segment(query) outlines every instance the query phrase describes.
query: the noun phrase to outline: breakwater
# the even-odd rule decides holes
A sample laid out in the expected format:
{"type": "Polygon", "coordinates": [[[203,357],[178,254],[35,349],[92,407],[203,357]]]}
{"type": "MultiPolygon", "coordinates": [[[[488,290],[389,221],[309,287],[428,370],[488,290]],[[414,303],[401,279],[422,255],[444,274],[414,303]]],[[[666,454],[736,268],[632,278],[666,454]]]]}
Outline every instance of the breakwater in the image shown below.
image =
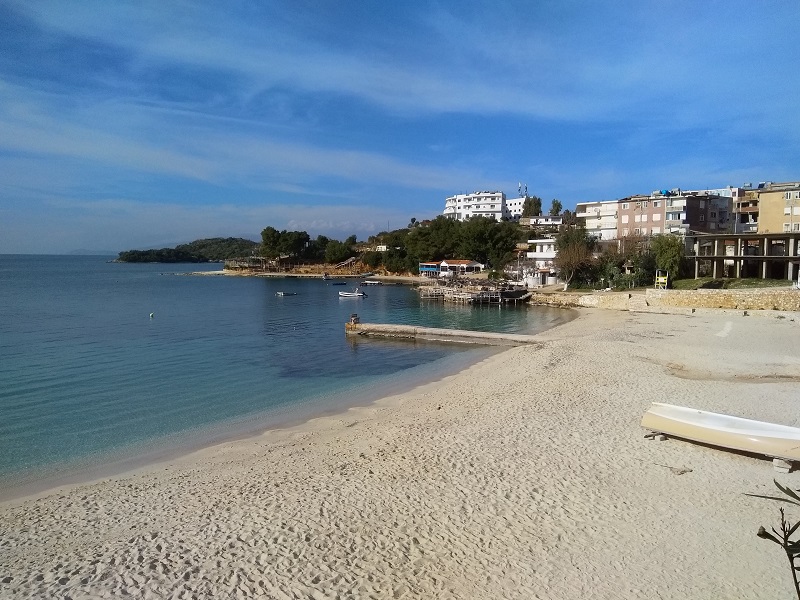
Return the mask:
{"type": "Polygon", "coordinates": [[[432,341],[508,346],[525,345],[537,343],[537,338],[533,335],[474,331],[386,324],[356,323],[350,322],[345,325],[346,334],[354,335],[410,339],[418,339],[432,341]]]}

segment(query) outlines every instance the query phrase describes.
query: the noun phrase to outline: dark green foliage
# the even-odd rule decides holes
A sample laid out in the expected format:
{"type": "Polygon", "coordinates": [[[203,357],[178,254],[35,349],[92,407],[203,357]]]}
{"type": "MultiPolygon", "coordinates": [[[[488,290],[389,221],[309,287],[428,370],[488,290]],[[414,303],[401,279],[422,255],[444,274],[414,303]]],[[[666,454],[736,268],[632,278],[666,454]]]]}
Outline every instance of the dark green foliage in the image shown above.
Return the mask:
{"type": "Polygon", "coordinates": [[[488,217],[475,217],[463,222],[449,219],[443,216],[439,216],[426,226],[415,227],[406,237],[407,262],[434,261],[457,258],[475,260],[499,269],[511,258],[519,236],[519,226],[511,222],[498,222],[488,217]]]}
{"type": "Polygon", "coordinates": [[[378,267],[383,264],[383,253],[374,251],[369,251],[362,254],[361,260],[364,264],[372,269],[376,269],[378,267]]]}
{"type": "Polygon", "coordinates": [[[355,255],[355,252],[351,245],[337,240],[330,240],[326,246],[325,255],[325,262],[334,264],[342,262],[355,255]]]}
{"type": "MultiPolygon", "coordinates": [[[[800,585],[797,574],[800,569],[796,562],[800,556],[800,540],[790,538],[800,529],[800,521],[793,524],[786,520],[785,511],[781,506],[779,528],[771,528],[771,533],[761,526],[757,533],[757,537],[771,541],[782,547],[788,559],[793,579],[796,595],[800,600],[800,585]]],[[[776,486],[784,496],[770,496],[751,494],[745,495],[788,503],[800,507],[800,496],[794,491],[787,487],[783,486],[774,480],[776,486]]]]}
{"type": "Polygon", "coordinates": [[[681,273],[681,267],[684,257],[684,246],[681,238],[671,234],[661,234],[653,237],[651,241],[651,248],[655,256],[656,268],[669,271],[669,280],[678,279],[681,273]]]}
{"type": "Polygon", "coordinates": [[[542,199],[537,196],[526,196],[526,197],[523,203],[523,207],[521,217],[533,217],[541,215],[542,207],[542,199]]]}
{"type": "Polygon", "coordinates": [[[549,215],[553,216],[557,216],[561,213],[562,207],[562,203],[557,199],[553,199],[551,205],[550,212],[549,210],[549,215]]]}
{"type": "Polygon", "coordinates": [[[121,262],[160,262],[164,263],[221,261],[232,258],[251,255],[259,246],[257,242],[240,238],[211,238],[198,240],[171,248],[144,250],[132,250],[120,252],[117,260],[121,262]]]}

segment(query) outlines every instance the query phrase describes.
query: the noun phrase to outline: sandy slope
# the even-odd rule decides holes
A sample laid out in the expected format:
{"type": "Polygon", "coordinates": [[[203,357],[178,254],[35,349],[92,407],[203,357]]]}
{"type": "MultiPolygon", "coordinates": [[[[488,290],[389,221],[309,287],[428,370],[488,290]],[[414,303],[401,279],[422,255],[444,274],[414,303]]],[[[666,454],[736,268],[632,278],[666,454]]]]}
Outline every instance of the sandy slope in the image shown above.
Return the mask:
{"type": "MultiPolygon", "coordinates": [[[[118,478],[55,491],[36,499],[0,504],[0,597],[164,597],[373,598],[793,598],[789,575],[781,549],[754,536],[759,525],[776,522],[777,505],[742,494],[772,492],[774,474],[770,462],[675,441],[646,441],[638,423],[649,402],[656,400],[800,426],[800,325],[794,321],[726,314],[681,316],[583,311],[581,318],[543,334],[541,347],[518,347],[490,358],[468,371],[366,408],[316,420],[302,426],[220,446],[118,478]]],[[[778,476],[779,480],[800,489],[800,475],[778,476]]]]}

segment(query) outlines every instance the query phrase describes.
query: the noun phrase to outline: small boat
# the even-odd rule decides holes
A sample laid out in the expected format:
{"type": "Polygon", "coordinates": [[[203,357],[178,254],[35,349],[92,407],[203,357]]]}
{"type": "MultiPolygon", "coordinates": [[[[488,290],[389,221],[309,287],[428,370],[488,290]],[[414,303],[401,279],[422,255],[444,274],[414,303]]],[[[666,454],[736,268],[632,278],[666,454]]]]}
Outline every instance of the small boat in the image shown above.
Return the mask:
{"type": "Polygon", "coordinates": [[[800,428],[753,420],[662,403],[652,403],[651,407],[646,411],[641,422],[641,426],[654,432],[728,449],[757,454],[788,461],[800,461],[800,428]]]}
{"type": "Polygon", "coordinates": [[[324,272],[322,278],[322,279],[326,281],[331,279],[328,273],[326,272],[324,272]]]}
{"type": "Polygon", "coordinates": [[[276,296],[295,296],[298,294],[295,292],[290,292],[282,291],[278,291],[277,293],[276,291],[276,296]]]}
{"type": "Polygon", "coordinates": [[[346,282],[334,281],[336,282],[333,282],[329,285],[341,286],[346,285],[346,282]]]}
{"type": "Polygon", "coordinates": [[[383,283],[382,281],[374,280],[365,280],[361,282],[361,285],[382,285],[383,283]]]}
{"type": "Polygon", "coordinates": [[[339,294],[340,297],[367,297],[367,295],[358,288],[355,288],[353,292],[344,291],[340,291],[339,294]]]}

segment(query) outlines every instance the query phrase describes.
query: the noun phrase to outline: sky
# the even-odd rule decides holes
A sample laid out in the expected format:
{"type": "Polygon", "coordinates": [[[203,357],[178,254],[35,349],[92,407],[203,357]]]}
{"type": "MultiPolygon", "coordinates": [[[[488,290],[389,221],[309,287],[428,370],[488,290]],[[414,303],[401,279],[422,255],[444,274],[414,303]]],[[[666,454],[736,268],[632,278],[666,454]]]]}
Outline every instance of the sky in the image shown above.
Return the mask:
{"type": "Polygon", "coordinates": [[[800,102],[797,42],[798,0],[741,1],[647,0],[340,1],[316,0],[212,1],[0,0],[0,253],[54,254],[168,247],[207,237],[244,237],[257,240],[266,226],[343,239],[354,234],[360,239],[441,214],[446,196],[482,190],[499,190],[515,198],[520,183],[548,205],[554,197],[571,210],[577,202],[614,199],[664,188],[703,189],[763,181],[800,181],[800,102]]]}

